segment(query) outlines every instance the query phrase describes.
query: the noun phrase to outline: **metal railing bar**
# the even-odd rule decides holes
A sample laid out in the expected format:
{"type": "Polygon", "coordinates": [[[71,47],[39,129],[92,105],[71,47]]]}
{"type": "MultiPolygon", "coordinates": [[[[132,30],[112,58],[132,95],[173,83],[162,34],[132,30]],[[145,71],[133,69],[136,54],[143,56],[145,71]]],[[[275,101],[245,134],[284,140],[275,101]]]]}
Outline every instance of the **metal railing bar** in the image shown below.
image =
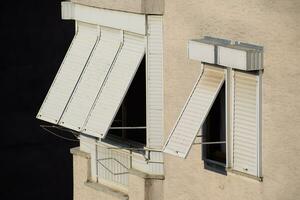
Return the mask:
{"type": "Polygon", "coordinates": [[[110,130],[122,130],[135,129],[146,129],[146,127],[110,127],[110,130]]]}
{"type": "Polygon", "coordinates": [[[193,143],[194,144],[200,144],[204,145],[217,144],[224,144],[227,142],[225,141],[221,141],[217,142],[207,142],[193,143]]]}

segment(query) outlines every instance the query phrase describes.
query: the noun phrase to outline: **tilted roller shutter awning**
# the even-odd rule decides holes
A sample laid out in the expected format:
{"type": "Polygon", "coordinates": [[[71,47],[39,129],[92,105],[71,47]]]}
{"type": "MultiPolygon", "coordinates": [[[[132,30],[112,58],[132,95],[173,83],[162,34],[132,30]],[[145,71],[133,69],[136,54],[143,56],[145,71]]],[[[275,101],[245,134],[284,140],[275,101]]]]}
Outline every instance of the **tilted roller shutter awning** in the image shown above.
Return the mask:
{"type": "Polygon", "coordinates": [[[83,23],[78,23],[77,32],[72,42],[66,55],[58,72],[38,113],[37,118],[52,123],[57,124],[71,96],[79,78],[86,64],[93,49],[97,42],[98,38],[98,27],[95,25],[91,25],[83,23]]]}
{"type": "Polygon", "coordinates": [[[86,67],[82,75],[66,109],[61,119],[60,124],[65,127],[76,130],[81,130],[82,127],[98,94],[111,67],[116,57],[118,52],[121,47],[121,43],[123,39],[120,30],[108,28],[101,27],[100,32],[100,41],[96,46],[86,67]]]}
{"type": "Polygon", "coordinates": [[[144,36],[126,33],[124,33],[124,42],[121,50],[115,62],[112,67],[111,71],[109,72],[107,80],[104,84],[101,90],[86,122],[82,131],[87,134],[96,136],[97,137],[104,138],[121,104],[132,81],[142,59],[145,53],[145,38],[144,36]]]}
{"type": "Polygon", "coordinates": [[[146,37],[143,35],[131,33],[120,30],[78,22],[78,30],[52,85],[42,105],[37,117],[42,120],[97,137],[103,138],[108,130],[131,83],[145,53],[146,37]]]}
{"type": "Polygon", "coordinates": [[[224,69],[218,68],[212,68],[205,66],[202,73],[196,83],[191,94],[186,103],[165,145],[163,149],[164,152],[184,158],[186,158],[189,151],[196,137],[198,132],[205,120],[223,83],[224,83],[225,73],[224,69]]]}

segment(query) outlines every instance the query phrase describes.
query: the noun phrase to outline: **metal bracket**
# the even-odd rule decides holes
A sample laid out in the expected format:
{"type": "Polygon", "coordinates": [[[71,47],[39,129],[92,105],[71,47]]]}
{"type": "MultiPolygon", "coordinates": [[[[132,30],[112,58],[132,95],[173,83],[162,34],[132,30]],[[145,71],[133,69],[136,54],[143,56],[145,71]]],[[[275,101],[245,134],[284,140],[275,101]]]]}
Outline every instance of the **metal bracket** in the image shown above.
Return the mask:
{"type": "Polygon", "coordinates": [[[194,144],[200,144],[204,145],[217,144],[226,144],[226,141],[219,141],[217,142],[207,142],[193,143],[194,144]]]}

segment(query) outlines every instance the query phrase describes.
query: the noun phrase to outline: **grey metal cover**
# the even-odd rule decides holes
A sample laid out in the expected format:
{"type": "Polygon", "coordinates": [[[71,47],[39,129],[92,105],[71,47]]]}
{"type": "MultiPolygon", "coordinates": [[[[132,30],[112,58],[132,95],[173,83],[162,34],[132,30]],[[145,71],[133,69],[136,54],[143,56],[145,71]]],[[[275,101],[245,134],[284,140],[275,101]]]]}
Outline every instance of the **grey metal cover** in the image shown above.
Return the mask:
{"type": "Polygon", "coordinates": [[[96,43],[98,36],[98,29],[96,25],[92,25],[83,23],[78,23],[78,27],[77,32],[62,63],[58,72],[38,113],[37,118],[48,122],[56,124],[58,123],[63,112],[82,72],[96,43]]]}
{"type": "Polygon", "coordinates": [[[202,74],[199,77],[192,91],[192,92],[185,105],[163,149],[164,152],[167,153],[184,158],[186,158],[189,151],[195,139],[198,132],[205,120],[221,87],[224,82],[225,74],[225,70],[220,68],[216,68],[204,67],[202,74]]]}
{"type": "Polygon", "coordinates": [[[121,38],[121,31],[114,29],[101,27],[101,34],[100,39],[94,50],[86,67],[81,77],[66,109],[61,119],[59,124],[65,127],[75,130],[80,131],[85,121],[100,90],[111,67],[119,49],[121,46],[122,39],[121,38]]]}
{"type": "Polygon", "coordinates": [[[145,36],[134,34],[124,33],[124,41],[123,46],[117,58],[110,71],[102,89],[96,100],[85,124],[83,129],[83,133],[95,136],[100,138],[104,138],[121,104],[132,81],[142,59],[145,53],[145,36]]]}

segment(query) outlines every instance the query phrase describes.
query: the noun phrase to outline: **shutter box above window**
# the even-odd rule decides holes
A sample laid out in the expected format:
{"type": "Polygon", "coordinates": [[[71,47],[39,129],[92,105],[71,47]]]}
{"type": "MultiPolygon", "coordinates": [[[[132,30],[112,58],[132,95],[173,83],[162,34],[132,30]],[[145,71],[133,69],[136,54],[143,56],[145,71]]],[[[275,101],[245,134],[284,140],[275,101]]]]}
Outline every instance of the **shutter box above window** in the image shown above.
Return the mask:
{"type": "Polygon", "coordinates": [[[125,12],[96,8],[78,4],[71,2],[65,1],[61,3],[62,8],[61,13],[62,11],[62,19],[75,20],[87,23],[99,25],[109,27],[126,31],[139,34],[146,35],[146,16],[142,14],[129,13],[125,12]]]}
{"type": "Polygon", "coordinates": [[[263,47],[255,45],[233,41],[205,36],[204,38],[200,39],[190,40],[188,46],[188,55],[190,59],[196,60],[207,63],[220,65],[232,68],[246,71],[250,71],[263,69],[263,47]]]}

